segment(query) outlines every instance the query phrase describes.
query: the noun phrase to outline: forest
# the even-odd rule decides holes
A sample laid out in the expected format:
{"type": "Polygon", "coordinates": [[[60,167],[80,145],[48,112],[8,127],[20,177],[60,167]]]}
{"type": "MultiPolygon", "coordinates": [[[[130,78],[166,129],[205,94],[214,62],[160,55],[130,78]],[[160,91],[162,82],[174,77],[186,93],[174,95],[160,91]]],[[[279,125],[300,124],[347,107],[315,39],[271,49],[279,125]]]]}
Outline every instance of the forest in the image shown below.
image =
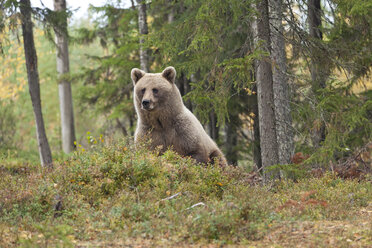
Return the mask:
{"type": "Polygon", "coordinates": [[[90,5],[88,15],[76,19],[76,9],[71,8],[67,0],[53,0],[53,8],[34,6],[31,0],[0,0],[0,247],[318,247],[372,247],[372,239],[372,0],[108,0],[101,6],[90,5]],[[170,65],[178,71],[175,82],[185,106],[198,118],[205,130],[225,155],[228,166],[219,166],[217,162],[199,163],[189,156],[183,156],[170,147],[164,152],[149,149],[149,140],[133,144],[138,118],[134,105],[131,69],[138,68],[147,73],[160,73],[170,65]]]}

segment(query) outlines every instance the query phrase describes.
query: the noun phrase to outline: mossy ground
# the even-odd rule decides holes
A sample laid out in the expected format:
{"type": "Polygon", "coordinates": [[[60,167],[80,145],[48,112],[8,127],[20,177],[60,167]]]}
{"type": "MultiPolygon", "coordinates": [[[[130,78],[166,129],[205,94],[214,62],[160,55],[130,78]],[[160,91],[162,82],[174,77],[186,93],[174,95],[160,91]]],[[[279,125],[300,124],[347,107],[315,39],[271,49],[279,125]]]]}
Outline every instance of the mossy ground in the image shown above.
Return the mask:
{"type": "Polygon", "coordinates": [[[20,160],[4,159],[0,164],[0,247],[12,247],[16,246],[31,247],[80,247],[131,246],[138,247],[161,246],[226,246],[279,247],[372,247],[372,188],[369,177],[362,180],[343,180],[329,173],[319,178],[305,177],[295,182],[286,180],[265,186],[253,178],[252,174],[245,168],[227,168],[223,169],[213,166],[196,165],[190,158],[183,158],[170,151],[161,156],[149,152],[144,148],[135,148],[128,142],[124,141],[109,145],[94,145],[88,152],[81,148],[68,160],[55,161],[53,171],[46,171],[36,165],[20,160]],[[62,197],[62,209],[56,212],[55,207],[59,200],[57,196],[62,197]]]}

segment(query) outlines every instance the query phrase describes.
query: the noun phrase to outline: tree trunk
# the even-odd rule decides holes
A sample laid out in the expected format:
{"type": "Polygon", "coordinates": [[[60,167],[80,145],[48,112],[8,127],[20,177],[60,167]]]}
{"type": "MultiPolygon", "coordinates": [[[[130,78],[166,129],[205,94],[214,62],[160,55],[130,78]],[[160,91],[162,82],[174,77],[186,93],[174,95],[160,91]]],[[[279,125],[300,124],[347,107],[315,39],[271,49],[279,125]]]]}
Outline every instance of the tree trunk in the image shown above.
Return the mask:
{"type": "MultiPolygon", "coordinates": [[[[74,120],[72,95],[71,88],[71,84],[66,77],[69,73],[69,57],[67,32],[67,19],[65,15],[62,19],[58,19],[60,20],[57,27],[54,28],[55,32],[55,37],[57,48],[57,55],[56,59],[57,71],[59,75],[59,81],[58,85],[61,122],[62,140],[62,146],[64,153],[68,153],[72,152],[76,148],[74,143],[76,139],[75,134],[74,120]]],[[[54,0],[54,10],[57,12],[64,13],[66,10],[66,0],[54,0]]]]}
{"type": "Polygon", "coordinates": [[[125,126],[119,119],[120,118],[117,118],[115,119],[117,124],[117,128],[118,128],[123,132],[121,133],[125,136],[128,136],[128,134],[127,130],[125,126]]]}
{"type": "Polygon", "coordinates": [[[30,94],[35,118],[36,126],[36,131],[41,164],[44,167],[53,168],[51,151],[50,149],[45,130],[42,112],[40,94],[39,76],[38,73],[37,56],[34,43],[33,30],[33,25],[31,19],[31,7],[30,0],[20,0],[20,9],[22,17],[22,31],[24,47],[29,89],[30,94]]]}
{"type": "Polygon", "coordinates": [[[147,16],[146,9],[146,1],[144,0],[137,0],[138,6],[138,19],[140,38],[140,64],[141,70],[146,71],[144,72],[149,72],[149,57],[147,49],[144,46],[145,41],[144,36],[148,34],[147,16]]]}
{"type": "Polygon", "coordinates": [[[175,13],[174,8],[172,5],[172,1],[174,0],[168,0],[169,7],[168,8],[169,12],[167,17],[168,19],[168,23],[172,23],[174,20],[175,13]]]}
{"type": "MultiPolygon", "coordinates": [[[[262,168],[261,148],[260,145],[260,136],[259,119],[258,104],[258,100],[257,95],[256,93],[255,101],[252,107],[252,111],[254,114],[253,122],[254,120],[253,127],[254,140],[253,143],[253,156],[254,162],[259,170],[260,169],[262,168]]],[[[257,92],[257,87],[255,84],[252,90],[253,92],[257,92]]]]}
{"type": "MultiPolygon", "coordinates": [[[[263,55],[257,62],[257,75],[256,79],[257,85],[258,107],[259,115],[260,141],[262,164],[265,182],[271,179],[280,178],[280,175],[278,171],[270,171],[266,169],[272,165],[278,164],[279,160],[278,155],[278,146],[276,134],[275,114],[274,109],[273,82],[271,65],[270,60],[270,55],[263,55]]],[[[263,41],[262,49],[269,54],[271,50],[270,47],[271,42],[270,37],[269,17],[268,8],[268,0],[260,0],[257,4],[257,9],[258,17],[256,22],[255,35],[258,40],[258,42],[263,41]]]]}
{"type": "Polygon", "coordinates": [[[236,166],[238,165],[238,152],[237,148],[238,142],[238,132],[236,124],[240,121],[236,119],[240,117],[237,115],[230,115],[229,120],[230,118],[229,122],[226,122],[225,129],[225,154],[229,164],[236,166]]]}
{"type": "MultiPolygon", "coordinates": [[[[182,97],[183,97],[188,93],[191,91],[190,82],[190,80],[183,74],[185,73],[180,73],[180,75],[178,79],[177,80],[176,84],[179,90],[182,97]]],[[[190,100],[186,100],[188,101],[184,101],[185,106],[191,111],[192,111],[192,105],[190,100]]]]}
{"type": "Polygon", "coordinates": [[[209,134],[212,139],[216,142],[218,141],[219,135],[219,127],[217,125],[217,116],[213,110],[209,113],[209,134]]]}
{"type": "Polygon", "coordinates": [[[131,136],[134,136],[134,126],[135,120],[134,113],[130,115],[129,118],[130,132],[131,136]]]}
{"type": "MultiPolygon", "coordinates": [[[[324,59],[325,59],[323,52],[319,49],[317,49],[316,43],[313,47],[310,69],[312,84],[312,89],[313,93],[316,98],[319,94],[319,90],[325,88],[326,74],[324,59]]],[[[314,41],[321,41],[323,36],[322,37],[321,25],[322,27],[321,16],[321,7],[320,0],[308,0],[308,17],[309,31],[310,37],[314,39],[314,41]]],[[[325,140],[325,124],[322,120],[314,127],[314,131],[312,136],[313,144],[316,148],[319,146],[321,142],[325,140]]]]}
{"type": "Polygon", "coordinates": [[[177,89],[178,88],[182,97],[185,95],[185,89],[184,85],[185,81],[184,79],[185,79],[182,73],[181,72],[181,76],[176,80],[177,89]]]}
{"type": "Polygon", "coordinates": [[[322,32],[320,29],[322,24],[321,21],[321,7],[320,0],[308,0],[308,14],[309,32],[310,36],[317,39],[322,40],[322,32]]]}
{"type": "MultiPolygon", "coordinates": [[[[188,79],[186,79],[184,83],[184,87],[185,95],[189,93],[191,90],[190,80],[188,79]]],[[[185,105],[192,113],[193,109],[191,100],[187,100],[185,103],[185,105]]]]}
{"type": "Polygon", "coordinates": [[[273,71],[273,88],[275,109],[276,125],[276,135],[277,135],[279,163],[282,164],[287,164],[291,163],[291,159],[294,150],[291,112],[290,107],[290,98],[287,75],[285,43],[284,38],[284,30],[282,22],[283,9],[282,0],[270,0],[271,28],[271,47],[272,45],[271,57],[274,64],[273,71]]]}
{"type": "MultiPolygon", "coordinates": [[[[253,145],[252,143],[253,151],[253,157],[254,163],[257,167],[257,169],[261,171],[262,166],[261,151],[260,142],[259,119],[258,105],[257,88],[257,84],[252,84],[252,92],[256,92],[247,99],[251,99],[251,103],[248,105],[251,105],[250,110],[254,115],[253,118],[253,145]]],[[[248,44],[247,49],[248,47],[251,52],[254,48],[255,44],[257,41],[256,33],[257,35],[257,24],[254,19],[250,31],[247,37],[246,44],[248,44]]],[[[250,76],[252,82],[256,81],[257,75],[257,61],[255,61],[255,69],[253,73],[251,71],[250,76]]],[[[252,4],[252,8],[256,8],[254,4],[252,4]]],[[[247,54],[248,50],[243,53],[243,54],[247,54]]]]}

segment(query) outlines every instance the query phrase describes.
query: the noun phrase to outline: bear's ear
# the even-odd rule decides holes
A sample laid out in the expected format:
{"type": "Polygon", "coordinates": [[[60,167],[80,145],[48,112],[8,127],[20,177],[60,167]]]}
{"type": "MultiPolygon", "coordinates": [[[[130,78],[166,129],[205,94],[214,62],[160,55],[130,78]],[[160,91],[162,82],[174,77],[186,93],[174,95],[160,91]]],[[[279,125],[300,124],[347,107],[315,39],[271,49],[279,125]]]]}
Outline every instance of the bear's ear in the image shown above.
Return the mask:
{"type": "Polygon", "coordinates": [[[165,68],[162,73],[162,76],[170,82],[173,83],[175,83],[176,75],[176,71],[174,67],[170,66],[166,68],[165,68]]]}
{"type": "Polygon", "coordinates": [[[136,85],[137,82],[144,76],[146,72],[143,71],[137,68],[133,68],[131,72],[131,77],[134,85],[136,85]]]}

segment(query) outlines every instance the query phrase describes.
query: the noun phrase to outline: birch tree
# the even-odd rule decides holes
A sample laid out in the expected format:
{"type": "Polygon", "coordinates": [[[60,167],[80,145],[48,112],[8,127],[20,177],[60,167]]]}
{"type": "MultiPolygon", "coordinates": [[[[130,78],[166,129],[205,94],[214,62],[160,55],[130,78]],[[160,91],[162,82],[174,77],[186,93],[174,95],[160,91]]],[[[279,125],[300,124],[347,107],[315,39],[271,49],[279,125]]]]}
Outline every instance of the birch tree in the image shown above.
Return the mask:
{"type": "Polygon", "coordinates": [[[146,1],[144,0],[137,0],[138,6],[138,20],[140,39],[140,66],[142,71],[148,72],[149,70],[149,57],[147,49],[144,46],[145,41],[144,36],[148,34],[147,15],[146,5],[146,1]]]}
{"type": "Polygon", "coordinates": [[[76,140],[75,133],[74,121],[73,104],[71,88],[71,84],[67,78],[70,70],[69,67],[69,52],[68,48],[67,25],[67,17],[64,13],[66,12],[66,0],[54,0],[54,10],[60,14],[58,20],[58,25],[55,26],[55,37],[57,48],[56,63],[59,76],[58,91],[59,89],[59,102],[60,106],[61,126],[62,146],[64,153],[69,153],[73,151],[75,147],[74,141],[76,140]]]}
{"type": "Polygon", "coordinates": [[[36,125],[36,131],[41,164],[44,167],[52,168],[52,157],[50,147],[47,138],[43,118],[40,94],[40,89],[38,69],[37,58],[34,41],[33,30],[33,24],[31,18],[31,7],[30,0],[20,0],[20,6],[22,29],[23,40],[27,72],[29,91],[31,98],[35,119],[36,125]]]}

